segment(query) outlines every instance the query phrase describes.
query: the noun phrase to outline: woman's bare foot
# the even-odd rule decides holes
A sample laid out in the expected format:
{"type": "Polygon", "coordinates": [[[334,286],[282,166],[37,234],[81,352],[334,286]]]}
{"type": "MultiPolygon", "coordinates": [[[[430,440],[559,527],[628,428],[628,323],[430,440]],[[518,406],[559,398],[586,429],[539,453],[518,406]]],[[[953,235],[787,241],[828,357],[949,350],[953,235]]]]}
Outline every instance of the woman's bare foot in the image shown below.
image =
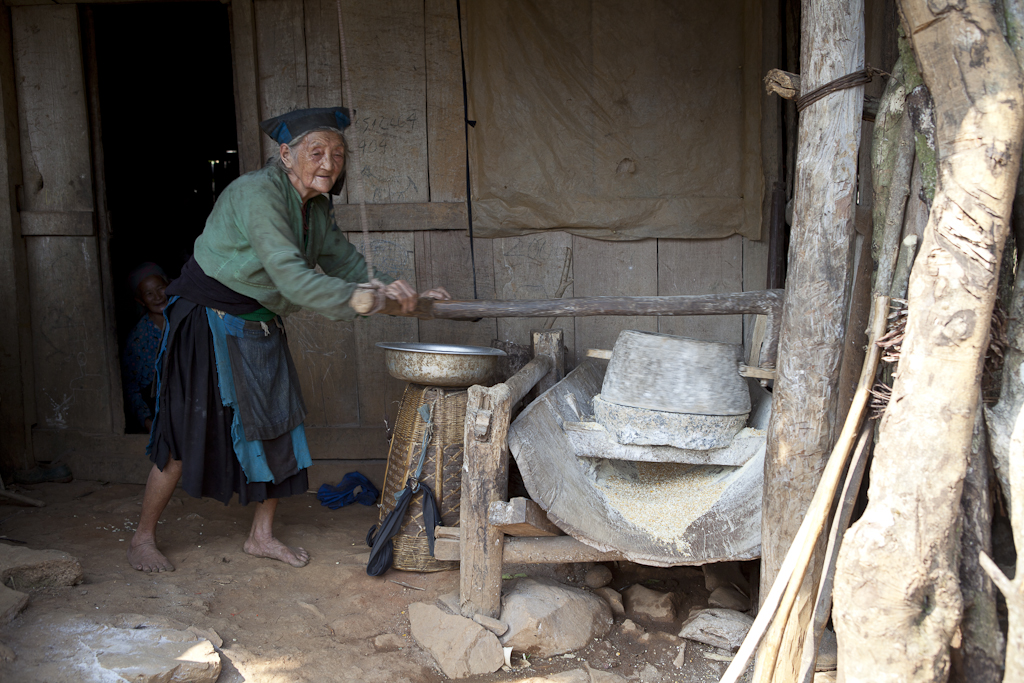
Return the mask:
{"type": "Polygon", "coordinates": [[[136,570],[154,573],[168,571],[174,571],[174,567],[158,549],[153,541],[145,541],[137,544],[131,543],[127,551],[127,556],[130,563],[136,570]]]}
{"type": "Polygon", "coordinates": [[[251,535],[242,546],[246,553],[254,556],[280,560],[295,567],[305,567],[309,561],[309,553],[302,548],[293,548],[285,545],[277,539],[272,537],[267,541],[259,541],[251,535]]]}

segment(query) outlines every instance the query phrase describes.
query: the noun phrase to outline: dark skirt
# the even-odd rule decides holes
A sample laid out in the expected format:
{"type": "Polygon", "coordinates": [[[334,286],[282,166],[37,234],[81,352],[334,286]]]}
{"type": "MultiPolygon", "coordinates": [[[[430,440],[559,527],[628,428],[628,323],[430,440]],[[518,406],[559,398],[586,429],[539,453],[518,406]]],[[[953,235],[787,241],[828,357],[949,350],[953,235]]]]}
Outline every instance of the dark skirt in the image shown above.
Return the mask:
{"type": "MultiPolygon", "coordinates": [[[[168,327],[167,346],[163,353],[158,408],[153,422],[150,446],[150,459],[163,471],[171,457],[182,461],[181,486],[192,497],[208,497],[228,503],[236,492],[242,504],[306,493],[308,489],[308,477],[305,469],[276,483],[268,482],[248,482],[234,451],[231,434],[233,409],[223,405],[219,388],[213,339],[204,307],[180,298],[167,308],[168,327]]],[[[267,458],[272,464],[294,461],[290,432],[263,442],[267,458]]]]}

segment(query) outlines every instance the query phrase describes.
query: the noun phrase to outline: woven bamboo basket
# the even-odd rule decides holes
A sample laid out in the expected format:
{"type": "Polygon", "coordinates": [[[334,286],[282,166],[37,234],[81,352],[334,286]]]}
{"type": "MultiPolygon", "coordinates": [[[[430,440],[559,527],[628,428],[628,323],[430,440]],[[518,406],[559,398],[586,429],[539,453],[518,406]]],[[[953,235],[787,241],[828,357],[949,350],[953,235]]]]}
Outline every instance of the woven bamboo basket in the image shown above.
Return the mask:
{"type": "MultiPolygon", "coordinates": [[[[460,510],[461,481],[464,447],[464,425],[468,391],[464,388],[448,388],[408,384],[401,402],[389,451],[380,515],[381,520],[396,506],[395,494],[400,493],[417,466],[426,424],[417,412],[422,405],[433,404],[433,431],[426,454],[420,480],[434,491],[444,526],[458,526],[460,510]]],[[[422,496],[417,493],[410,502],[400,531],[393,539],[393,567],[399,570],[429,572],[458,568],[458,562],[437,560],[430,555],[423,517],[422,496]]]]}

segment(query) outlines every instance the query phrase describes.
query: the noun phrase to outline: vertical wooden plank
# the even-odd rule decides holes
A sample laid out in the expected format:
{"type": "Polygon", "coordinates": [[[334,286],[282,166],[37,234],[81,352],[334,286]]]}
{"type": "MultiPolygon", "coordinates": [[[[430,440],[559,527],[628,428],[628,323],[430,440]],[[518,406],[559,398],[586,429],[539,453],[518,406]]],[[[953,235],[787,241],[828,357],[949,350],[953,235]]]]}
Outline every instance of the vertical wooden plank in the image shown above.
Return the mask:
{"type": "MultiPolygon", "coordinates": [[[[343,0],[347,50],[356,115],[354,124],[361,153],[361,173],[368,203],[404,203],[429,201],[426,128],[426,84],[424,48],[424,8],[422,0],[343,0]]],[[[351,197],[350,201],[357,202],[359,197],[351,197]]]]}
{"type": "Polygon", "coordinates": [[[337,18],[336,0],[304,0],[303,5],[305,28],[305,51],[308,97],[308,107],[326,107],[339,106],[342,102],[341,57],[337,18]]]}
{"type": "MultiPolygon", "coordinates": [[[[386,370],[383,350],[376,347],[376,343],[382,341],[419,341],[417,319],[411,318],[380,316],[357,319],[355,323],[355,355],[357,362],[360,424],[364,427],[394,427],[399,402],[405,387],[405,382],[391,377],[386,370]]],[[[370,248],[375,267],[397,279],[403,279],[415,285],[417,276],[413,234],[406,232],[371,233],[370,248]]],[[[349,233],[347,238],[363,252],[362,233],[349,233]]]]}
{"type": "Polygon", "coordinates": [[[492,388],[470,387],[466,413],[464,467],[460,506],[460,610],[463,616],[471,617],[475,614],[496,618],[500,615],[504,533],[488,523],[488,510],[492,502],[508,500],[508,447],[507,442],[511,405],[510,389],[506,384],[499,384],[492,388]],[[490,426],[481,438],[476,435],[475,428],[485,420],[490,426]]]}
{"type": "Polygon", "coordinates": [[[87,6],[82,11],[84,49],[83,53],[87,87],[93,167],[95,181],[99,266],[102,288],[101,294],[103,306],[108,381],[111,405],[111,431],[116,434],[125,434],[125,419],[119,351],[116,341],[117,335],[110,244],[111,232],[107,207],[107,195],[100,106],[95,24],[92,7],[87,6]]]}
{"type": "Polygon", "coordinates": [[[258,126],[260,119],[259,73],[255,37],[255,21],[253,0],[233,0],[229,7],[229,19],[231,26],[232,58],[235,94],[236,129],[238,139],[239,173],[243,174],[257,169],[262,165],[263,157],[261,146],[262,133],[258,126]]]}
{"type": "MultiPolygon", "coordinates": [[[[303,9],[302,0],[254,0],[255,33],[258,69],[258,90],[261,120],[296,109],[309,107],[307,80],[303,9]]],[[[262,151],[261,162],[276,153],[278,145],[267,136],[261,135],[262,151]]]]}
{"type": "MultiPolygon", "coordinates": [[[[573,259],[574,297],[626,295],[653,296],[658,295],[658,241],[653,239],[628,242],[608,242],[573,236],[573,259]]],[[[621,330],[630,329],[654,332],[658,330],[657,317],[617,317],[607,316],[576,318],[575,323],[576,358],[584,358],[587,347],[611,349],[621,330]]]]}
{"type": "Polygon", "coordinates": [[[350,427],[359,425],[359,409],[356,376],[355,332],[353,323],[333,322],[309,310],[287,317],[286,326],[288,342],[295,364],[307,410],[306,424],[310,427],[350,427]]]}
{"type": "Polygon", "coordinates": [[[32,437],[30,425],[35,421],[30,323],[29,293],[25,244],[20,234],[20,224],[16,203],[15,187],[21,183],[20,145],[18,138],[18,115],[11,47],[11,30],[10,13],[0,11],[0,118],[0,224],[0,309],[6,313],[7,323],[0,328],[0,434],[0,471],[7,472],[30,468],[32,461],[32,437]]]}
{"type": "MultiPolygon", "coordinates": [[[[336,0],[304,0],[305,41],[308,96],[308,106],[314,108],[341,106],[343,101],[342,88],[342,69],[337,14],[336,0]]],[[[348,175],[349,181],[345,184],[337,198],[340,203],[346,203],[352,175],[348,175]]]]}
{"type": "Polygon", "coordinates": [[[69,6],[37,6],[12,8],[13,33],[16,79],[18,84],[19,116],[24,187],[24,211],[94,211],[89,142],[89,129],[77,7],[69,6]]]}
{"type": "MultiPolygon", "coordinates": [[[[548,231],[540,234],[492,239],[496,297],[500,299],[552,299],[559,296],[559,290],[563,289],[561,297],[574,297],[572,236],[565,232],[548,231]]],[[[528,347],[531,342],[530,331],[544,326],[546,319],[526,318],[501,318],[497,320],[497,338],[528,347]]],[[[568,350],[566,362],[571,369],[575,364],[575,324],[572,318],[555,319],[551,327],[563,329],[568,350]]]]}
{"type": "Polygon", "coordinates": [[[91,237],[40,236],[26,238],[35,363],[36,404],[40,425],[52,429],[76,429],[87,432],[109,431],[111,418],[101,299],[97,294],[101,286],[97,263],[96,239],[91,237]]]}
{"type": "Polygon", "coordinates": [[[429,190],[430,201],[439,202],[466,201],[466,163],[465,112],[463,98],[461,52],[456,0],[425,0],[425,25],[427,135],[429,190]]]}
{"type": "MultiPolygon", "coordinates": [[[[415,232],[417,288],[422,291],[438,285],[445,286],[454,299],[474,299],[469,237],[462,231],[415,232]]],[[[489,346],[498,333],[495,318],[486,318],[476,322],[440,320],[419,321],[419,335],[421,341],[430,342],[489,346]]],[[[474,241],[478,299],[495,299],[495,284],[492,240],[479,240],[474,241]]]]}
{"type": "MultiPolygon", "coordinates": [[[[658,295],[715,294],[742,291],[743,278],[742,258],[743,238],[737,234],[724,239],[708,240],[658,240],[657,266],[658,270],[658,295]]],[[[681,316],[658,318],[659,332],[702,340],[742,344],[742,316],[681,316]]]]}
{"type": "MultiPolygon", "coordinates": [[[[768,273],[769,241],[767,224],[765,222],[761,241],[750,240],[744,237],[742,241],[742,291],[757,291],[766,289],[768,273]]],[[[750,346],[754,328],[756,316],[746,315],[743,319],[743,332],[744,358],[749,358],[751,351],[750,346]]]]}

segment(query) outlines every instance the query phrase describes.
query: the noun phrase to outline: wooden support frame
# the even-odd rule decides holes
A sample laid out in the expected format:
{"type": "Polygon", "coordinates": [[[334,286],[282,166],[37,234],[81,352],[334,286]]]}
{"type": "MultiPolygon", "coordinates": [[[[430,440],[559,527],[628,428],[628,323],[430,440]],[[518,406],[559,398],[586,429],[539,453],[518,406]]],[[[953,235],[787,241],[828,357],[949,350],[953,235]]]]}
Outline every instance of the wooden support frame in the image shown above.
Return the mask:
{"type": "MultiPolygon", "coordinates": [[[[491,524],[489,517],[493,505],[496,511],[507,505],[508,432],[512,407],[521,400],[540,382],[555,384],[564,372],[564,336],[561,330],[540,330],[533,333],[535,357],[508,381],[489,388],[474,386],[469,389],[465,426],[465,443],[458,551],[457,556],[460,561],[460,610],[464,616],[482,615],[494,618],[500,617],[501,576],[503,564],[515,557],[533,557],[535,562],[583,561],[566,557],[581,557],[594,550],[569,537],[525,538],[505,541],[505,524],[491,524]],[[543,543],[537,548],[536,541],[557,541],[557,546],[543,543]]],[[[512,519],[516,519],[515,508],[520,506],[524,527],[528,520],[548,533],[555,533],[556,527],[548,522],[538,505],[535,510],[525,500],[521,503],[512,502],[512,519]]],[[[435,545],[435,557],[455,555],[453,538],[438,538],[439,545],[435,545]]]]}

